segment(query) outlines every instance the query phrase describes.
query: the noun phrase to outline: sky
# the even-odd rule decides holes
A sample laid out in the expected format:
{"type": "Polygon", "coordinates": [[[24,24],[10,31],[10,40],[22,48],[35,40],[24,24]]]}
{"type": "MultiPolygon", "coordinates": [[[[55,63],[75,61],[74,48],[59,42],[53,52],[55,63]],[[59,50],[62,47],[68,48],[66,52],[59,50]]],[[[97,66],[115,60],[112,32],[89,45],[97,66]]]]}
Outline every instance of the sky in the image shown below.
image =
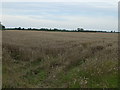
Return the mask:
{"type": "Polygon", "coordinates": [[[70,0],[62,1],[64,0],[59,1],[61,0],[54,1],[56,0],[43,0],[45,1],[41,0],[37,1],[38,0],[23,0],[25,1],[21,0],[8,0],[4,0],[2,3],[2,16],[0,19],[1,23],[7,27],[19,27],[30,28],[28,27],[35,28],[56,28],[63,29],[74,30],[78,28],[83,28],[87,30],[95,30],[118,31],[118,1],[116,0],[97,0],[78,0],[70,0]]]}

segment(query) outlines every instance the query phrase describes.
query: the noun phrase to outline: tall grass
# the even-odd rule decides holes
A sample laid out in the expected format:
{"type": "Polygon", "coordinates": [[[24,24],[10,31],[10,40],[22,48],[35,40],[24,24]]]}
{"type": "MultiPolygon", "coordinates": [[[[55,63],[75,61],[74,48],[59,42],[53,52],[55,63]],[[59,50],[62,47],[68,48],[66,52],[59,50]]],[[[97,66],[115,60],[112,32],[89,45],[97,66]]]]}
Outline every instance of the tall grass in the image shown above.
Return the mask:
{"type": "Polygon", "coordinates": [[[57,88],[55,87],[64,88],[114,88],[118,87],[118,74],[117,76],[118,64],[118,45],[117,34],[109,33],[87,33],[65,32],[51,32],[31,31],[3,31],[3,50],[2,48],[3,54],[2,53],[3,61],[3,88],[13,88],[18,87],[16,88],[24,87],[41,88],[41,87],[45,88],[49,87],[50,88],[57,88]]]}

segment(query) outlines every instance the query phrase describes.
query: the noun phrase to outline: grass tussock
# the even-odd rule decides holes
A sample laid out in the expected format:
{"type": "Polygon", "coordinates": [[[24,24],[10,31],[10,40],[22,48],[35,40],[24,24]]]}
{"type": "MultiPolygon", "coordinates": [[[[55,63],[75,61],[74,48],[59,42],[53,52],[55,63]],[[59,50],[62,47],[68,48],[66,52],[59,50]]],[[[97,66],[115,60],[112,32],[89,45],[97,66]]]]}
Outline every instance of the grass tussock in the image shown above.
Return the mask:
{"type": "Polygon", "coordinates": [[[114,88],[118,87],[118,79],[118,75],[117,71],[118,69],[117,65],[118,59],[118,55],[117,34],[105,33],[85,33],[57,32],[53,32],[21,31],[3,31],[3,45],[2,51],[3,51],[2,55],[3,59],[3,88],[10,88],[21,87],[28,88],[26,87],[39,88],[43,87],[46,88],[56,87],[63,88],[114,88]]]}

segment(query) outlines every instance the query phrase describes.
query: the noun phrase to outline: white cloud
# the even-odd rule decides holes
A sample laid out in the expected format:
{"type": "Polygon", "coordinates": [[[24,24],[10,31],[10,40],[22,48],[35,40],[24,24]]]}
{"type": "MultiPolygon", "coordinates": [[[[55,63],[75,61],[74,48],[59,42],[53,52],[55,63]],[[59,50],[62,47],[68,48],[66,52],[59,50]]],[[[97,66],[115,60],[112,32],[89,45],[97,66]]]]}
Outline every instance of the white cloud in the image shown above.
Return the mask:
{"type": "Polygon", "coordinates": [[[118,27],[117,20],[113,17],[103,17],[105,18],[100,17],[80,16],[55,16],[58,18],[65,19],[63,22],[61,19],[61,21],[49,19],[44,19],[38,16],[36,17],[38,18],[34,18],[34,15],[32,18],[28,16],[19,16],[7,15],[3,15],[3,21],[2,19],[3,24],[4,24],[8,27],[27,27],[25,28],[31,27],[42,28],[40,27],[51,28],[60,28],[71,29],[75,29],[79,27],[81,27],[87,29],[102,30],[116,30],[117,32],[117,25],[118,27]],[[37,19],[40,18],[42,19],[37,19]]]}
{"type": "MultiPolygon", "coordinates": [[[[79,27],[83,27],[85,29],[104,30],[116,30],[117,32],[117,25],[118,27],[117,20],[117,4],[113,3],[107,3],[109,2],[103,3],[104,2],[98,3],[100,2],[82,3],[45,3],[47,2],[43,3],[19,3],[13,2],[15,3],[4,3],[3,12],[3,19],[2,21],[5,26],[10,27],[19,27],[19,26],[28,28],[29,27],[34,27],[39,28],[43,27],[50,28],[62,28],[71,29],[75,29],[79,27]]],[[[90,0],[93,1],[95,0],[90,0]]],[[[109,0],[110,1],[112,0],[109,0]]]]}
{"type": "Polygon", "coordinates": [[[51,14],[55,14],[53,15],[57,14],[61,15],[68,14],[68,15],[75,14],[94,15],[95,17],[96,13],[98,15],[106,15],[110,16],[115,15],[113,16],[117,15],[118,11],[117,10],[117,5],[105,3],[101,2],[102,3],[97,2],[89,3],[82,2],[78,3],[74,2],[75,3],[60,3],[56,2],[58,3],[53,2],[51,3],[49,2],[45,3],[47,2],[41,3],[42,2],[36,3],[37,2],[31,3],[17,3],[13,2],[15,3],[4,3],[3,6],[3,13],[5,14],[24,15],[36,15],[34,16],[38,15],[51,14]]]}

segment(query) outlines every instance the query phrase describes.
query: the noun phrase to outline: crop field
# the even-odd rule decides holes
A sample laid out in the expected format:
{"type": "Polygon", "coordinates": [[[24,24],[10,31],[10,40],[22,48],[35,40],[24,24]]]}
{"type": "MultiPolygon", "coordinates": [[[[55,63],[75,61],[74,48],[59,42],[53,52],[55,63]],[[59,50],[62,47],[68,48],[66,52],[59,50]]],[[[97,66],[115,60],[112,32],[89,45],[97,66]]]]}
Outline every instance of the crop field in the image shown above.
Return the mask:
{"type": "Polygon", "coordinates": [[[116,33],[99,33],[77,32],[58,32],[36,31],[19,31],[15,30],[11,31],[10,30],[2,31],[2,78],[3,88],[117,88],[118,86],[118,72],[117,74],[118,68],[118,34],[116,33]]]}

